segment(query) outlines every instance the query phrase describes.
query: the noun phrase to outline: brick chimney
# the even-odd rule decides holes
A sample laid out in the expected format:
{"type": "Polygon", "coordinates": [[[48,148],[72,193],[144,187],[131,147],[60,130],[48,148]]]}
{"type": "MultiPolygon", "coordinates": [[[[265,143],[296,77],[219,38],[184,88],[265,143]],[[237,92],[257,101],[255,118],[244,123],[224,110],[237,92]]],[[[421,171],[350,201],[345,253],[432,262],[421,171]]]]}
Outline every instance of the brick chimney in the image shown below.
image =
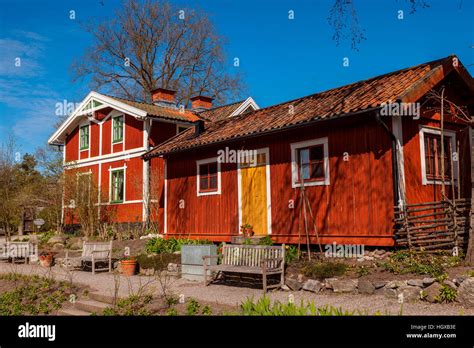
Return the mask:
{"type": "Polygon", "coordinates": [[[151,91],[152,102],[156,105],[169,106],[175,106],[176,100],[175,102],[175,97],[176,91],[163,88],[158,88],[151,91]]]}
{"type": "Polygon", "coordinates": [[[212,108],[212,104],[213,98],[205,96],[200,95],[190,98],[190,99],[192,103],[192,109],[198,111],[200,111],[212,108]]]}

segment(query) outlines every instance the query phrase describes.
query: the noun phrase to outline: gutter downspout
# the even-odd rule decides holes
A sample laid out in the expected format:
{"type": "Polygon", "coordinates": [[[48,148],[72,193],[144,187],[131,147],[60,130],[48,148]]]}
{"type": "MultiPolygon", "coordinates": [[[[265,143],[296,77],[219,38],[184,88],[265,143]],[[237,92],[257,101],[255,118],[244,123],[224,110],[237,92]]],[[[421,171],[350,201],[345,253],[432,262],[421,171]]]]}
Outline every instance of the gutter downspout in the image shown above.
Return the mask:
{"type": "Polygon", "coordinates": [[[400,206],[399,182],[398,163],[397,142],[397,138],[396,137],[385,123],[381,119],[379,110],[377,110],[375,116],[378,124],[381,125],[384,130],[388,133],[392,141],[392,176],[393,186],[394,206],[400,206]]]}

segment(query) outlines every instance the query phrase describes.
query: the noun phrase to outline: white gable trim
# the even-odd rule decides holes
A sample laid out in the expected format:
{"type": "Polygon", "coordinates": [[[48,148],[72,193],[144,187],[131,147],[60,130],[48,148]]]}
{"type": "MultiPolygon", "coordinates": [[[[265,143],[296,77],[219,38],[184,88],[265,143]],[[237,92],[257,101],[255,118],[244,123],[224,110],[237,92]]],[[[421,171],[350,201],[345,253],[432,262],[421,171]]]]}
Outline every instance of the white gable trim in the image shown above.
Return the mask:
{"type": "Polygon", "coordinates": [[[260,108],[253,99],[252,97],[249,97],[235,110],[228,116],[230,117],[238,115],[245,111],[249,106],[251,106],[256,110],[260,109],[260,108]]]}
{"type": "Polygon", "coordinates": [[[133,107],[127,104],[113,98],[106,96],[92,90],[88,95],[80,104],[79,106],[65,121],[54,133],[48,140],[48,143],[51,144],[56,143],[59,138],[68,128],[73,122],[77,118],[88,114],[95,111],[109,106],[116,110],[138,118],[143,118],[147,116],[147,113],[143,110],[133,107]],[[81,111],[85,105],[87,105],[91,100],[95,100],[105,105],[103,105],[85,111],[81,111]]]}

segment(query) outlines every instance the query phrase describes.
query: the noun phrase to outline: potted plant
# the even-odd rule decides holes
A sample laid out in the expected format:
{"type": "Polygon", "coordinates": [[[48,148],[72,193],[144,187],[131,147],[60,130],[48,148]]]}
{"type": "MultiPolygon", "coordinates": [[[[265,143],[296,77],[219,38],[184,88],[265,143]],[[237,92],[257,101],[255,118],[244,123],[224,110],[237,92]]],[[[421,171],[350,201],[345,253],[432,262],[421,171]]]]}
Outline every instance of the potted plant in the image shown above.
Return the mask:
{"type": "Polygon", "coordinates": [[[121,259],[120,263],[121,267],[121,273],[126,276],[131,276],[135,274],[137,262],[136,258],[133,256],[125,256],[121,259]]]}
{"type": "Polygon", "coordinates": [[[51,267],[51,266],[53,262],[53,253],[49,252],[44,252],[39,255],[40,266],[47,268],[51,267]]]}
{"type": "Polygon", "coordinates": [[[245,224],[240,227],[241,232],[244,236],[245,237],[252,237],[254,235],[253,226],[249,224],[245,224]]]}

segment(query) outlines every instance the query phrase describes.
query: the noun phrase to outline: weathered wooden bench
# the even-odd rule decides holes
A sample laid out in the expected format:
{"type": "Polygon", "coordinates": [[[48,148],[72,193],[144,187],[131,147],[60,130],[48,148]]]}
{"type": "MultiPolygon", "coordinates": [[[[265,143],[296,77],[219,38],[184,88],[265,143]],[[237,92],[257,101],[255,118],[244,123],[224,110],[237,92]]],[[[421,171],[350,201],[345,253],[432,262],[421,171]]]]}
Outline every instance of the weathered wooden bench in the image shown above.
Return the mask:
{"type": "Polygon", "coordinates": [[[110,273],[112,270],[112,241],[108,242],[88,242],[84,241],[82,249],[78,250],[65,250],[66,253],[65,258],[65,263],[66,269],[70,269],[72,264],[74,261],[79,262],[81,267],[82,267],[85,262],[90,262],[92,265],[92,272],[94,275],[96,270],[108,270],[110,273]],[[96,268],[96,262],[106,263],[109,265],[105,268],[96,268]],[[70,257],[69,253],[79,253],[80,251],[82,256],[70,257]]]}
{"type": "Polygon", "coordinates": [[[203,256],[204,276],[204,282],[207,287],[210,282],[208,282],[208,271],[211,271],[211,279],[213,272],[219,274],[219,272],[228,273],[234,273],[257,274],[262,275],[263,288],[264,292],[271,288],[277,288],[284,285],[285,245],[279,246],[243,245],[224,244],[222,250],[222,255],[214,256],[203,256]],[[267,285],[267,275],[280,274],[280,283],[273,285],[267,285]],[[209,265],[209,258],[221,258],[220,264],[214,265],[209,265]]]}
{"type": "Polygon", "coordinates": [[[4,259],[13,261],[11,262],[15,264],[17,259],[23,259],[25,264],[31,261],[37,261],[37,250],[36,245],[30,242],[24,242],[10,241],[3,243],[0,247],[0,259],[4,259]]]}

